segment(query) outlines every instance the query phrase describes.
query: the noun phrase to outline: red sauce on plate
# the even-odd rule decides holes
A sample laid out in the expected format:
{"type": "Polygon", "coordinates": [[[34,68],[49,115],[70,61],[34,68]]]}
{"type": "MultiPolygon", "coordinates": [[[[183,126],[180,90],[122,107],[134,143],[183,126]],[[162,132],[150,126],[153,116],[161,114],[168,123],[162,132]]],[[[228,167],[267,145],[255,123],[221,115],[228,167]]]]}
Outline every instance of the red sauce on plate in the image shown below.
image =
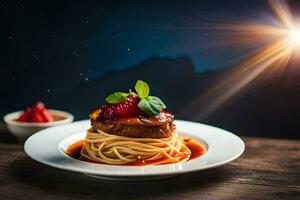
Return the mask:
{"type": "Polygon", "coordinates": [[[76,142],[68,146],[68,147],[65,152],[67,155],[73,158],[77,159],[81,157],[81,154],[80,153],[82,148],[84,144],[84,140],[80,140],[76,142]]]}
{"type": "MultiPolygon", "coordinates": [[[[187,158],[188,156],[188,160],[191,160],[199,157],[205,153],[205,150],[203,146],[196,141],[192,139],[188,138],[184,138],[184,142],[186,146],[191,152],[191,154],[188,153],[187,149],[183,148],[180,150],[183,154],[183,155],[179,160],[175,162],[170,160],[167,158],[161,158],[156,160],[150,161],[141,160],[141,159],[129,164],[126,164],[126,166],[141,166],[152,165],[169,164],[179,162],[187,158]]],[[[87,162],[95,163],[99,163],[97,162],[81,156],[80,152],[84,144],[84,140],[80,140],[72,144],[66,149],[65,153],[72,158],[87,162]]]]}

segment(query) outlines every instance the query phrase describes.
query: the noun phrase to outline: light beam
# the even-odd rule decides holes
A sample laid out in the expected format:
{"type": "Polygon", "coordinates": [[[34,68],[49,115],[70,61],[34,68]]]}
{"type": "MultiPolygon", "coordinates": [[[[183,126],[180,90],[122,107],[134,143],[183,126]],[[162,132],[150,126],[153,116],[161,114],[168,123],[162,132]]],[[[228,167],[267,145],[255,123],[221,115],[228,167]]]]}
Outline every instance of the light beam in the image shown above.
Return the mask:
{"type": "Polygon", "coordinates": [[[289,37],[291,45],[299,45],[300,43],[300,29],[296,28],[289,30],[289,37]]]}
{"type": "Polygon", "coordinates": [[[260,44],[263,41],[268,43],[251,53],[239,62],[221,81],[208,91],[192,101],[189,105],[184,108],[182,112],[194,116],[195,120],[198,120],[207,116],[225,103],[240,95],[244,92],[258,80],[261,80],[266,77],[271,77],[283,73],[286,69],[297,46],[300,46],[300,29],[295,26],[288,4],[282,0],[268,0],[271,10],[281,26],[274,26],[267,24],[255,24],[251,23],[247,24],[216,24],[208,28],[230,32],[232,33],[230,38],[224,38],[224,44],[251,44],[256,43],[260,44]],[[202,109],[195,115],[194,110],[197,107],[202,109]]]}

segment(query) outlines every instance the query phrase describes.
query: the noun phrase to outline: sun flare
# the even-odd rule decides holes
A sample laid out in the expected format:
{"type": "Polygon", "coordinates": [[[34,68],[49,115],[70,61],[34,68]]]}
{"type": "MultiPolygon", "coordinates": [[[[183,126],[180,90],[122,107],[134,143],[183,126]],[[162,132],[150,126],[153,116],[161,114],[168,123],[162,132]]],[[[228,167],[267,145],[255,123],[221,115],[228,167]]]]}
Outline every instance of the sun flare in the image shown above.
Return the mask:
{"type": "Polygon", "coordinates": [[[289,38],[292,45],[299,45],[300,43],[300,30],[299,28],[296,28],[289,30],[289,37],[291,38],[289,38]]]}
{"type": "Polygon", "coordinates": [[[227,102],[240,95],[250,87],[260,80],[280,75],[285,71],[293,55],[298,47],[300,47],[300,28],[297,27],[286,0],[268,0],[273,16],[275,16],[277,23],[270,24],[266,22],[264,23],[229,23],[215,24],[208,27],[211,29],[229,32],[230,34],[223,37],[222,44],[229,45],[238,45],[265,44],[242,58],[230,72],[212,88],[208,91],[191,102],[186,108],[186,110],[192,110],[196,107],[201,107],[203,108],[198,116],[194,117],[198,119],[205,117],[227,102]]]}

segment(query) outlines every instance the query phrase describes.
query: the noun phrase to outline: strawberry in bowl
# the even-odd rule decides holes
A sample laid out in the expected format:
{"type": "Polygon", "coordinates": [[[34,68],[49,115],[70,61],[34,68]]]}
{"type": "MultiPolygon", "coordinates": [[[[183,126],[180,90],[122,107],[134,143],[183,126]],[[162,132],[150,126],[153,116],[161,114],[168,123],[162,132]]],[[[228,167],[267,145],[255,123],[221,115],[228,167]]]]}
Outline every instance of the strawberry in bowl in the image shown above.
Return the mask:
{"type": "Polygon", "coordinates": [[[34,133],[43,129],[50,127],[69,123],[73,121],[73,115],[67,112],[58,110],[47,109],[43,102],[38,102],[34,104],[21,111],[10,113],[4,116],[4,120],[6,123],[8,128],[12,134],[22,141],[34,133]]]}
{"type": "Polygon", "coordinates": [[[45,104],[41,102],[37,102],[30,107],[27,107],[19,116],[16,120],[16,121],[23,122],[33,122],[38,123],[49,122],[54,121],[54,117],[50,114],[49,110],[45,107],[45,104]]]}

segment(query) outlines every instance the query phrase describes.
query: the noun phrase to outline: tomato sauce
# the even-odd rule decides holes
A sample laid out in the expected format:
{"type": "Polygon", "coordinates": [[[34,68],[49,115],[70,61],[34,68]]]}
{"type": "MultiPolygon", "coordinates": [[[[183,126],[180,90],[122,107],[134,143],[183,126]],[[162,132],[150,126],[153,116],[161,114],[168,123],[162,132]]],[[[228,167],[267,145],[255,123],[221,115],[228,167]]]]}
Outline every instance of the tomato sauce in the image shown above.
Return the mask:
{"type": "Polygon", "coordinates": [[[80,140],[76,142],[68,146],[68,147],[65,152],[67,155],[73,158],[78,159],[82,156],[81,155],[80,153],[82,148],[84,144],[84,140],[80,140]]]}
{"type": "MultiPolygon", "coordinates": [[[[179,151],[182,152],[182,156],[175,161],[170,160],[168,157],[165,157],[158,159],[150,161],[146,161],[141,159],[139,159],[132,163],[128,164],[125,165],[128,166],[144,166],[153,165],[170,164],[179,162],[186,159],[191,160],[199,157],[205,153],[205,150],[203,146],[196,141],[192,139],[188,138],[184,138],[184,143],[186,146],[191,152],[190,154],[187,149],[183,148],[179,151]]],[[[95,163],[99,163],[97,162],[81,156],[80,152],[84,144],[84,140],[80,140],[70,145],[65,152],[68,156],[72,157],[72,158],[87,162],[95,163]]]]}

